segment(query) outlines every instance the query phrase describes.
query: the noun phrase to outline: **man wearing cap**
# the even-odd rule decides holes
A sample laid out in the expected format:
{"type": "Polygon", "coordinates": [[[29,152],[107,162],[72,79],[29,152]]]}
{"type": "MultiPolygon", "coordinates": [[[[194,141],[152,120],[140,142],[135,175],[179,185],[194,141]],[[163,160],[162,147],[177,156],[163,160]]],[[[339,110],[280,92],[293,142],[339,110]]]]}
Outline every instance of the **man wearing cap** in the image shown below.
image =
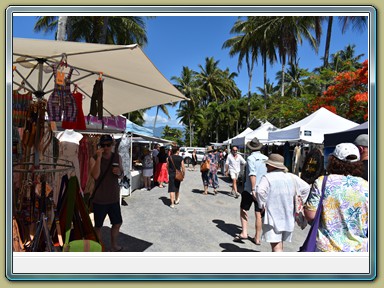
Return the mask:
{"type": "Polygon", "coordinates": [[[267,173],[266,167],[264,163],[268,158],[259,151],[263,146],[256,137],[249,141],[245,146],[253,152],[247,157],[246,164],[246,180],[244,186],[244,190],[241,195],[240,212],[240,217],[242,229],[242,232],[235,237],[235,241],[246,239],[248,239],[248,234],[247,230],[248,222],[248,212],[253,202],[254,205],[255,213],[255,235],[253,240],[256,245],[260,245],[260,241],[262,225],[261,212],[262,211],[256,201],[256,188],[262,176],[267,173]]]}
{"type": "Polygon", "coordinates": [[[113,139],[110,135],[102,135],[99,142],[99,148],[94,156],[90,160],[90,167],[91,175],[95,180],[95,185],[96,189],[91,197],[93,197],[93,207],[94,213],[95,231],[100,241],[101,239],[101,228],[106,216],[108,215],[112,225],[111,232],[111,251],[114,252],[122,251],[123,248],[117,244],[117,240],[122,222],[122,218],[120,206],[120,187],[117,179],[124,177],[121,158],[117,153],[112,153],[113,139]]]}
{"type": "Polygon", "coordinates": [[[287,168],[284,164],[284,157],[279,154],[270,154],[267,161],[265,162],[268,173],[262,177],[257,188],[257,200],[260,208],[265,210],[265,215],[263,221],[263,239],[271,245],[272,252],[283,252],[283,242],[291,242],[293,232],[295,227],[294,208],[294,197],[296,193],[302,197],[304,203],[309,195],[310,188],[309,184],[296,175],[288,172],[287,168]]]}
{"type": "Polygon", "coordinates": [[[363,178],[368,181],[368,160],[369,156],[368,151],[368,134],[361,134],[355,139],[354,144],[358,147],[360,155],[360,159],[363,163],[364,165],[364,169],[363,178]]]}

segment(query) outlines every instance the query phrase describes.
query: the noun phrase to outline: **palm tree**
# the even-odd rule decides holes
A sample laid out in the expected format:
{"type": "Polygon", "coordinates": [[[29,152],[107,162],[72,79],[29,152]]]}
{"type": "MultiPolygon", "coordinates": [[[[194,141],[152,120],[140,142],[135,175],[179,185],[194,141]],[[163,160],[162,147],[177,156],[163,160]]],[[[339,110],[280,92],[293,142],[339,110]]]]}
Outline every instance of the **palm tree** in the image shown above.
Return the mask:
{"type": "Polygon", "coordinates": [[[155,132],[156,124],[159,111],[160,110],[166,115],[169,120],[171,118],[169,114],[167,106],[175,107],[176,103],[171,103],[173,104],[162,104],[157,106],[156,109],[156,113],[154,123],[153,129],[153,133],[155,132]]]}
{"type": "MultiPolygon", "coordinates": [[[[299,67],[299,59],[298,59],[293,63],[289,63],[289,65],[288,69],[285,74],[286,76],[284,80],[286,85],[287,85],[286,91],[287,93],[296,97],[300,97],[304,90],[303,80],[307,77],[309,76],[309,71],[308,73],[307,69],[303,69],[299,67]]],[[[279,82],[280,86],[281,84],[282,79],[281,75],[281,72],[280,70],[277,74],[276,78],[279,82]]]]}
{"type": "MultiPolygon", "coordinates": [[[[344,34],[347,29],[351,24],[353,31],[357,30],[361,31],[365,29],[367,26],[367,17],[363,16],[342,16],[338,17],[340,23],[342,27],[342,33],[344,34]]],[[[323,65],[325,68],[328,67],[330,45],[332,32],[333,20],[333,16],[329,16],[325,18],[328,20],[325,50],[323,62],[324,60],[323,65]]],[[[324,20],[324,17],[322,17],[322,20],[324,20]]]]}
{"type": "Polygon", "coordinates": [[[238,55],[238,72],[241,69],[244,58],[246,63],[248,76],[249,77],[248,86],[247,118],[247,125],[249,124],[250,112],[251,90],[254,65],[257,60],[259,49],[258,41],[255,38],[253,23],[254,22],[249,20],[253,17],[248,17],[245,21],[240,18],[235,23],[230,32],[232,34],[237,34],[236,36],[224,42],[223,48],[231,48],[229,53],[231,57],[238,55]]]}
{"type": "Polygon", "coordinates": [[[281,76],[281,96],[284,96],[285,68],[286,63],[293,62],[297,57],[298,45],[302,45],[303,38],[309,41],[310,45],[317,53],[318,49],[318,45],[320,41],[321,32],[320,17],[294,16],[278,16],[276,17],[271,17],[270,27],[269,27],[272,40],[275,44],[279,53],[280,62],[282,63],[281,76]],[[313,30],[316,35],[311,35],[313,30]]]}
{"type": "MultiPolygon", "coordinates": [[[[126,45],[136,43],[143,46],[147,43],[147,39],[145,27],[145,23],[143,17],[123,16],[113,16],[109,17],[105,16],[67,16],[66,33],[67,36],[65,40],[70,41],[84,41],[88,43],[113,44],[126,45]]],[[[58,30],[59,18],[61,22],[63,17],[51,16],[38,16],[34,29],[35,32],[49,32],[58,30]]]]}
{"type": "Polygon", "coordinates": [[[188,97],[189,101],[181,101],[179,105],[178,114],[178,118],[181,118],[182,123],[189,125],[189,136],[190,146],[192,146],[192,141],[193,141],[192,137],[193,133],[192,132],[193,122],[191,118],[194,114],[197,107],[199,103],[199,97],[201,93],[198,86],[196,82],[196,72],[192,70],[185,66],[184,66],[181,73],[180,77],[172,76],[171,80],[176,82],[175,86],[184,96],[188,97]]]}
{"type": "Polygon", "coordinates": [[[238,75],[235,73],[229,73],[228,69],[225,71],[221,70],[218,66],[219,61],[215,61],[213,57],[207,58],[205,60],[205,66],[198,65],[201,71],[195,75],[198,82],[200,88],[204,93],[201,98],[201,102],[200,105],[207,106],[210,102],[215,101],[222,101],[226,99],[235,98],[240,96],[240,92],[233,80],[233,78],[238,75]]]}

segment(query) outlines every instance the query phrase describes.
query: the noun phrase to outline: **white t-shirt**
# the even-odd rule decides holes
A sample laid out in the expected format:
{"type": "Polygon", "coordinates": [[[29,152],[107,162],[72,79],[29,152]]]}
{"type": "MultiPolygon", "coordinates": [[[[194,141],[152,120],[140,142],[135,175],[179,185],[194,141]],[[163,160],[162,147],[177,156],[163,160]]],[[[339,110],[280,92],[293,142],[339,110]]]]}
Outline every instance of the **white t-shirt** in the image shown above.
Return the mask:
{"type": "Polygon", "coordinates": [[[77,144],[79,144],[80,140],[84,137],[83,136],[82,134],[77,132],[72,129],[66,129],[65,131],[61,132],[59,132],[56,138],[61,142],[69,142],[77,144]]]}

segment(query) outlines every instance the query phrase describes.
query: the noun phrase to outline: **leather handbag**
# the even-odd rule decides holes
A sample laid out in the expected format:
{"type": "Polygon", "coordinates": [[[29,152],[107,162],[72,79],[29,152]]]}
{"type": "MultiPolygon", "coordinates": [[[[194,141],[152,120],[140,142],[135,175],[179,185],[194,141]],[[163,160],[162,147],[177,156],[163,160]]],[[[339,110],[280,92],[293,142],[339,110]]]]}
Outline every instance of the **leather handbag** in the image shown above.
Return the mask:
{"type": "Polygon", "coordinates": [[[301,247],[300,246],[299,252],[314,252],[316,251],[316,247],[317,235],[320,222],[321,215],[323,207],[323,201],[325,188],[327,179],[327,175],[325,175],[322,184],[321,198],[320,198],[318,207],[316,211],[315,217],[313,221],[309,232],[305,241],[301,247]]]}
{"type": "Polygon", "coordinates": [[[180,182],[183,181],[184,177],[184,173],[181,170],[177,169],[174,163],[173,158],[171,155],[170,157],[169,157],[172,163],[174,168],[175,168],[176,173],[175,176],[175,180],[180,181],[180,182]]]}
{"type": "Polygon", "coordinates": [[[201,165],[200,170],[201,172],[205,172],[209,170],[210,170],[210,163],[209,159],[206,159],[201,165]]]}

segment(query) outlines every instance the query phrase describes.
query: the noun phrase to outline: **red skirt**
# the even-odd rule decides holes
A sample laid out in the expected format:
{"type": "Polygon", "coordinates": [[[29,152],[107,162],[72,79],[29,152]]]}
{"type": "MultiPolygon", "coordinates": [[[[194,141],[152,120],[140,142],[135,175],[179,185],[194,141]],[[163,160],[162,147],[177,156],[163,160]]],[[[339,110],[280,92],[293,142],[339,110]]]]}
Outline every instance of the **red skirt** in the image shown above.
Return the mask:
{"type": "Polygon", "coordinates": [[[158,163],[156,166],[156,170],[154,180],[156,182],[168,182],[169,177],[168,176],[168,172],[167,163],[158,163]]]}

